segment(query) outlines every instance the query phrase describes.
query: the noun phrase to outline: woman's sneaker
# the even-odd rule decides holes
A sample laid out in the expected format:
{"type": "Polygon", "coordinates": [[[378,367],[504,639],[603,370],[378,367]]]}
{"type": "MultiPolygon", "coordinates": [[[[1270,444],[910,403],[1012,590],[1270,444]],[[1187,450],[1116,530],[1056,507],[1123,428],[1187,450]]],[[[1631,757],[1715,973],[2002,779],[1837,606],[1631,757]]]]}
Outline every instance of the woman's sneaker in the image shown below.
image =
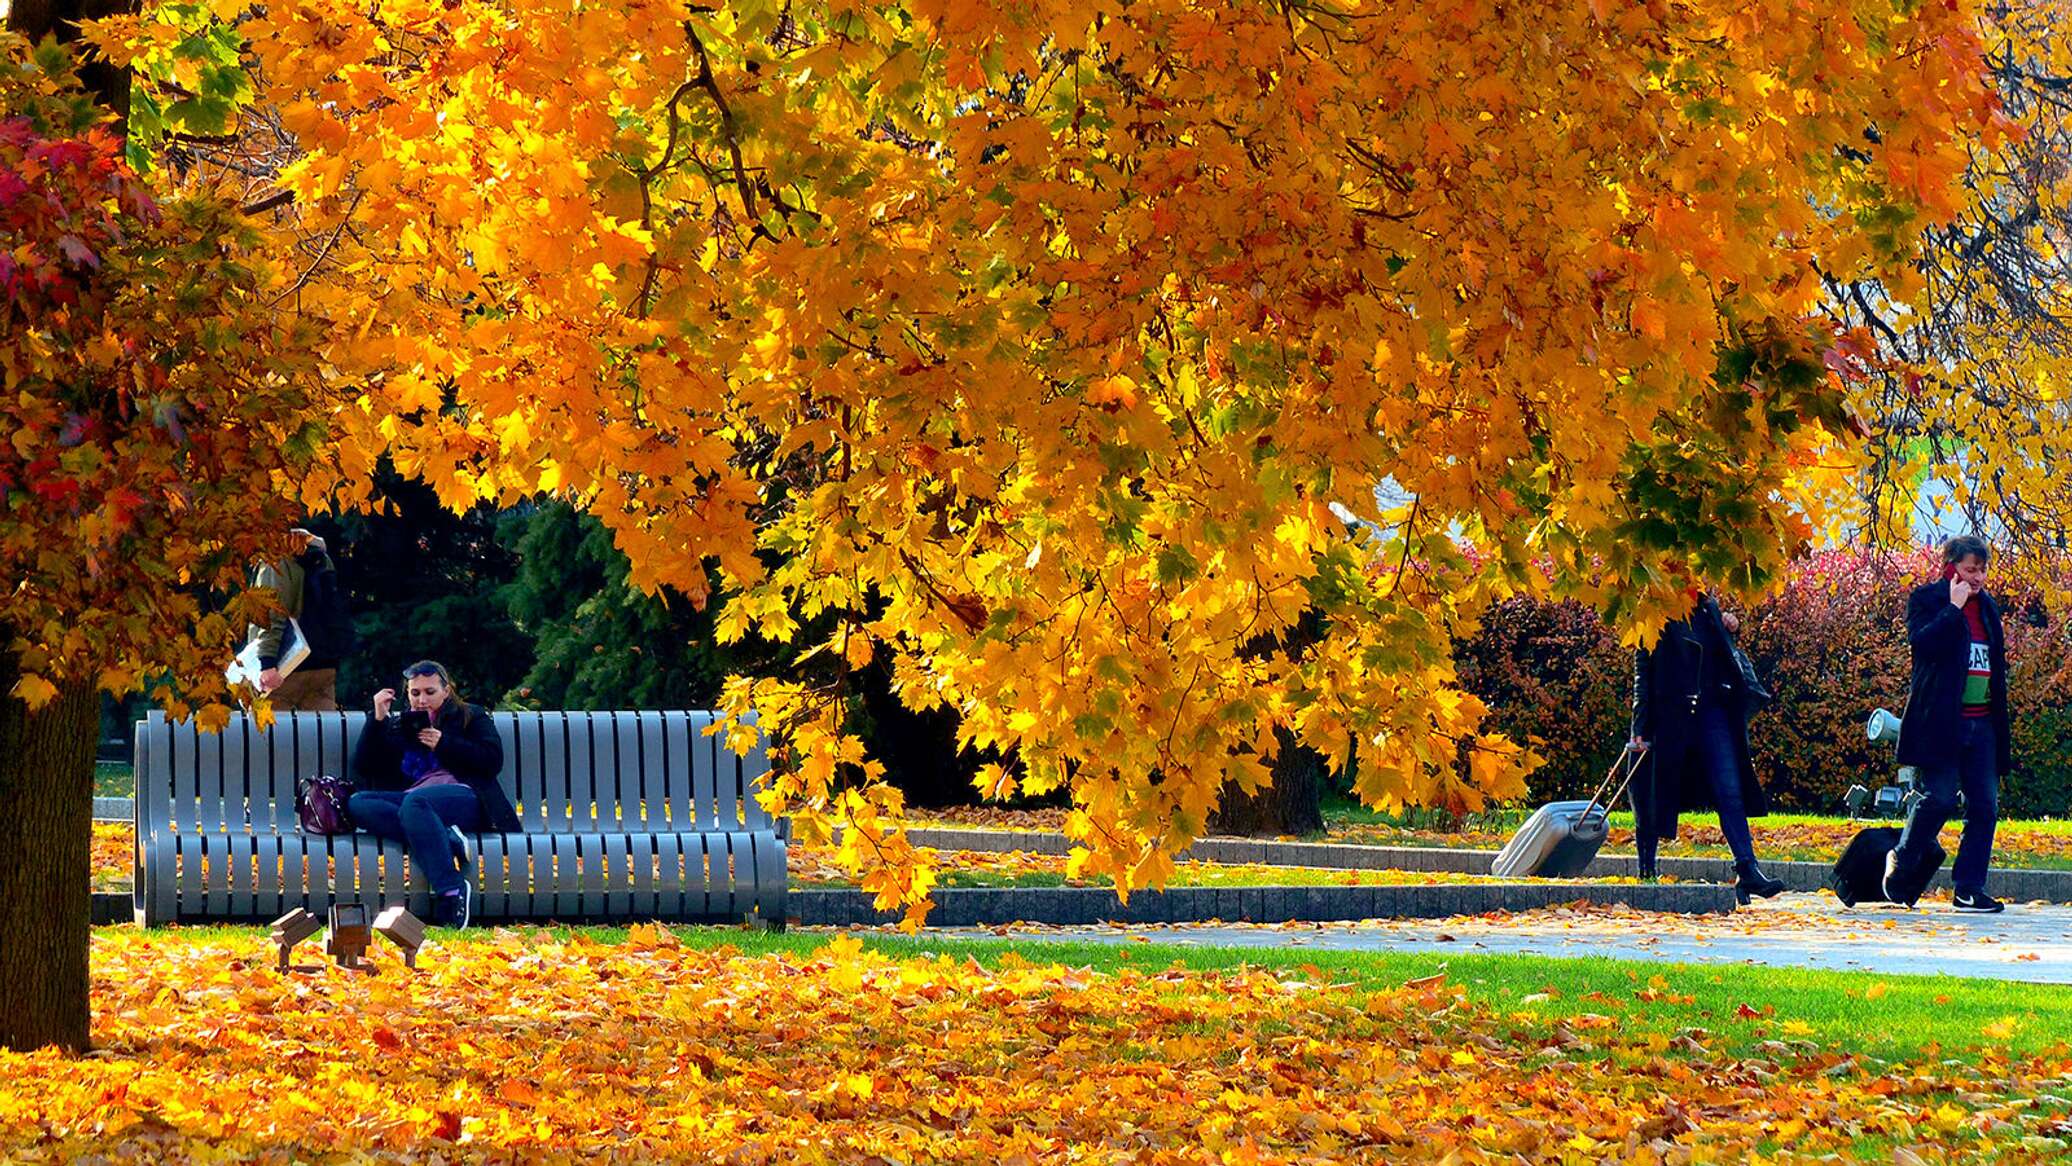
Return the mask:
{"type": "Polygon", "coordinates": [[[468,926],[471,913],[473,891],[471,882],[464,879],[459,894],[435,896],[433,904],[433,923],[437,926],[464,929],[468,926]]]}
{"type": "Polygon", "coordinates": [[[465,878],[472,879],[474,874],[475,860],[474,848],[471,840],[456,826],[449,826],[448,833],[453,851],[461,872],[465,878]]]}
{"type": "Polygon", "coordinates": [[[1953,898],[1956,911],[1963,913],[2000,913],[2005,909],[2003,904],[1982,891],[1956,893],[1953,898]]]}

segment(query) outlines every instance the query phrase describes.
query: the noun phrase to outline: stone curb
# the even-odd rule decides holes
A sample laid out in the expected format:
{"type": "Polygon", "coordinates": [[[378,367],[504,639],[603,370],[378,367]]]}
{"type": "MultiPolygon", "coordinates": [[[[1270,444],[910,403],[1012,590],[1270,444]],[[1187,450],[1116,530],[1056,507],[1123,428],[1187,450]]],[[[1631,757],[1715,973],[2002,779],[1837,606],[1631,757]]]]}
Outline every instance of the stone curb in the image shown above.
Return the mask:
{"type": "Polygon", "coordinates": [[[135,817],[135,802],[130,798],[96,796],[93,800],[93,816],[94,820],[134,822],[135,817]]]}
{"type": "MultiPolygon", "coordinates": [[[[1599,904],[1626,904],[1642,910],[1687,914],[1731,913],[1736,906],[1731,887],[1715,884],[1593,885],[1534,883],[1423,886],[1175,888],[1162,892],[1138,892],[1126,906],[1107,888],[957,888],[936,890],[928,927],[995,926],[1020,922],[1060,925],[1243,922],[1257,923],[1351,921],[1375,918],[1441,918],[1498,911],[1525,911],[1581,901],[1599,904]]],[[[874,925],[898,921],[898,913],[876,911],[871,893],[843,889],[789,890],[789,923],[802,926],[874,925]]],[[[124,892],[94,892],[90,919],[97,926],[132,922],[132,895],[124,892]]]]}
{"type": "MultiPolygon", "coordinates": [[[[1732,888],[1720,884],[1600,885],[1533,883],[1428,886],[1171,888],[1163,892],[1137,892],[1126,905],[1108,888],[960,888],[935,890],[927,927],[997,926],[1019,922],[1061,925],[1244,922],[1258,923],[1351,921],[1378,918],[1441,918],[1498,911],[1525,911],[1581,901],[1599,904],[1626,904],[1642,910],[1688,914],[1731,913],[1736,906],[1732,888]]],[[[790,890],[787,922],[802,926],[878,925],[898,921],[898,913],[875,910],[873,896],[860,890],[790,890]]]]}
{"type": "MultiPolygon", "coordinates": [[[[1213,862],[1343,869],[1384,869],[1488,876],[1497,852],[1489,850],[1372,846],[1209,837],[1194,844],[1181,857],[1213,862]]],[[[919,846],[994,852],[1015,850],[1059,856],[1069,851],[1071,842],[1061,833],[920,828],[908,831],[909,840],[919,846]]],[[[2002,900],[2072,903],[2072,871],[1994,868],[1987,889],[2002,900]]],[[[1657,864],[1660,874],[1692,882],[1730,883],[1735,876],[1729,859],[1662,857],[1657,864]]],[[[1830,865],[1811,862],[1763,863],[1763,870],[1795,891],[1818,891],[1826,888],[1830,865]]],[[[1637,860],[1630,855],[1599,855],[1582,877],[1637,877],[1637,860]]],[[[1931,889],[1950,890],[1950,867],[1946,864],[1931,884],[1931,889]]]]}

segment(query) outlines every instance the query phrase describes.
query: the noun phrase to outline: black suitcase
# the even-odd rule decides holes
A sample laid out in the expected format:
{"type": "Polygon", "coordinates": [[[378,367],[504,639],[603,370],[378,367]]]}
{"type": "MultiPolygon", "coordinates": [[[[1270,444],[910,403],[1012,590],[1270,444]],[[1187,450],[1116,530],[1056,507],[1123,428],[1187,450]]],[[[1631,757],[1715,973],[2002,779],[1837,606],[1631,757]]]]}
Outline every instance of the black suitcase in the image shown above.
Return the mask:
{"type": "Polygon", "coordinates": [[[1912,907],[1946,860],[1946,853],[1939,843],[1930,842],[1926,860],[1911,872],[1901,872],[1900,883],[1893,889],[1898,897],[1888,900],[1883,885],[1886,857],[1898,844],[1902,831],[1895,827],[1871,827],[1861,831],[1852,839],[1836,862],[1830,875],[1829,884],[1844,906],[1853,906],[1860,902],[1898,902],[1912,907]]]}

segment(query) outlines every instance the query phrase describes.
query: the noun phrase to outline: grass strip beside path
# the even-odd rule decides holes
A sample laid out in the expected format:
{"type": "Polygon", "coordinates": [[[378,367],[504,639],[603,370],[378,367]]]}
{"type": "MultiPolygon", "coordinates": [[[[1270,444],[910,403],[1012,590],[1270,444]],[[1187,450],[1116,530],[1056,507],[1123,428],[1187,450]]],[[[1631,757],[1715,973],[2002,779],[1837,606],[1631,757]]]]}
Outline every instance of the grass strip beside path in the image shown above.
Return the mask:
{"type": "MultiPolygon", "coordinates": [[[[1464,884],[1504,881],[1477,875],[1386,870],[1348,870],[1191,862],[1178,863],[1171,887],[1226,886],[1391,886],[1464,884]]],[[[940,851],[942,887],[1043,887],[1112,885],[1107,877],[1067,878],[1065,857],[1026,852],[940,851]]],[[[98,822],[93,825],[93,890],[125,891],[131,888],[134,862],[134,830],[129,823],[98,822]]],[[[856,879],[835,862],[833,849],[792,846],[786,851],[792,887],[829,888],[857,886],[856,879]]],[[[1637,882],[1632,879],[1592,879],[1588,880],[1543,880],[1550,882],[1637,882]]]]}
{"type": "MultiPolygon", "coordinates": [[[[1326,809],[1326,831],[1300,840],[1354,845],[1411,846],[1500,850],[1529,812],[1516,808],[1469,816],[1449,829],[1435,826],[1429,813],[1392,816],[1340,803],[1326,809]]],[[[1750,821],[1758,854],[1763,860],[1832,863],[1857,831],[1872,825],[1898,825],[1897,820],[1859,820],[1813,815],[1774,814],[1750,821]]],[[[1996,828],[1994,865],[2011,869],[2072,869],[2072,819],[2002,820],[1996,828]]],[[[1064,810],[1004,810],[997,807],[969,807],[926,811],[915,825],[997,830],[1062,831],[1064,810]]],[[[1714,813],[1684,814],[1678,839],[1661,845],[1662,856],[1731,858],[1714,813]]],[[[1605,854],[1632,854],[1634,846],[1633,819],[1627,811],[1612,813],[1605,854]]],[[[1954,855],[1962,823],[1951,822],[1940,836],[1946,850],[1954,855]]]]}

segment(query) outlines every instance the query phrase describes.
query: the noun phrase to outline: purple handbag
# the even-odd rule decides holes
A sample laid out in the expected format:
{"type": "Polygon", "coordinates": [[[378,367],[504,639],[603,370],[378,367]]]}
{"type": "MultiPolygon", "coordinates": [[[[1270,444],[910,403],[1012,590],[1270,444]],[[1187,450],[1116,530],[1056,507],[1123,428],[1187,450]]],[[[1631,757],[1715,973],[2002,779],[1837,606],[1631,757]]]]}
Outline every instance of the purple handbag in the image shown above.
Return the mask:
{"type": "Polygon", "coordinates": [[[356,829],[347,812],[347,803],[353,789],[348,781],[329,775],[320,775],[298,780],[295,802],[301,829],[306,834],[328,835],[349,834],[356,829]]]}

